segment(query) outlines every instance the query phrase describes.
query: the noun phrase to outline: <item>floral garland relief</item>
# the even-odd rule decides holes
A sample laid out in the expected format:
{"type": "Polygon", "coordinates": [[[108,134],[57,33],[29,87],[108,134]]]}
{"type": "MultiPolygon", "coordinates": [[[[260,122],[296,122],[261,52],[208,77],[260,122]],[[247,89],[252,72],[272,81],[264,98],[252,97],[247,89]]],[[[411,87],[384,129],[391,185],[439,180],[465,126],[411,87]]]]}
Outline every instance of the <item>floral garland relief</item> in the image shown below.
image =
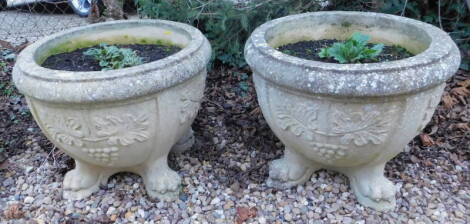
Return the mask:
{"type": "Polygon", "coordinates": [[[315,105],[297,104],[285,104],[277,107],[275,113],[280,127],[285,131],[289,130],[295,135],[308,141],[312,149],[324,160],[329,163],[337,159],[341,159],[347,156],[347,149],[346,145],[353,143],[357,146],[363,146],[370,143],[375,144],[380,144],[385,141],[390,124],[391,126],[390,113],[394,113],[394,109],[390,110],[385,114],[381,115],[379,111],[373,110],[367,110],[363,109],[359,111],[353,111],[344,107],[337,107],[334,111],[332,117],[332,128],[330,132],[322,131],[318,129],[318,110],[315,105]],[[339,138],[341,145],[327,144],[314,141],[317,135],[339,138]]]}
{"type": "Polygon", "coordinates": [[[114,115],[98,116],[92,117],[93,128],[81,125],[78,118],[72,117],[62,117],[56,116],[51,119],[52,122],[45,122],[45,126],[53,139],[63,144],[80,147],[85,152],[96,161],[112,165],[114,161],[119,159],[120,146],[126,146],[149,139],[150,134],[148,130],[149,126],[148,115],[143,115],[124,114],[120,116],[114,115]],[[93,148],[87,147],[87,142],[97,143],[103,142],[109,147],[93,148]]]}

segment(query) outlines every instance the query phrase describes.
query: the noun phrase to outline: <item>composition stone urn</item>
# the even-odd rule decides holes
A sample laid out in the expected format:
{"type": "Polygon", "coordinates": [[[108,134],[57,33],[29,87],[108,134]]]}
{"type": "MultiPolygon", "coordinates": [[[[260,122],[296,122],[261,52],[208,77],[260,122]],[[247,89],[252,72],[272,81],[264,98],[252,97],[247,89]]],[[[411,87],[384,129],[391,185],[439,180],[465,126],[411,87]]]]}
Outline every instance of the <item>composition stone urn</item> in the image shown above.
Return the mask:
{"type": "Polygon", "coordinates": [[[430,120],[443,92],[445,81],[455,73],[459,66],[460,60],[459,50],[449,36],[443,31],[429,24],[402,17],[375,13],[331,11],[295,15],[273,20],[262,25],[253,32],[245,47],[245,57],[252,70],[260,107],[270,127],[285,145],[285,153],[283,157],[271,163],[267,185],[280,188],[288,188],[308,181],[314,171],[324,168],[341,172],[349,177],[350,185],[360,203],[378,210],[392,209],[395,205],[395,185],[384,176],[384,164],[402,151],[409,141],[421,131],[430,120]],[[378,63],[352,64],[338,64],[307,60],[285,54],[275,49],[280,46],[306,40],[334,39],[343,40],[349,38],[355,31],[371,36],[372,42],[403,46],[415,56],[401,60],[378,63]]]}
{"type": "Polygon", "coordinates": [[[13,80],[19,90],[25,95],[32,114],[46,136],[51,141],[75,160],[75,168],[66,174],[63,183],[63,196],[67,199],[80,199],[88,196],[99,189],[99,184],[105,184],[110,176],[119,172],[126,171],[142,175],[149,197],[167,200],[176,198],[179,193],[181,180],[178,174],[167,166],[167,156],[171,149],[181,151],[190,148],[194,140],[192,134],[191,125],[199,108],[205,84],[206,68],[211,52],[210,44],[200,31],[193,27],[181,23],[159,20],[133,20],[103,23],[71,29],[45,38],[24,49],[18,57],[13,73],[13,80]],[[62,51],[104,43],[115,44],[132,44],[143,40],[171,43],[182,48],[179,52],[160,60],[132,67],[115,70],[88,72],[76,72],[48,69],[41,66],[42,61],[51,54],[62,51]]]}

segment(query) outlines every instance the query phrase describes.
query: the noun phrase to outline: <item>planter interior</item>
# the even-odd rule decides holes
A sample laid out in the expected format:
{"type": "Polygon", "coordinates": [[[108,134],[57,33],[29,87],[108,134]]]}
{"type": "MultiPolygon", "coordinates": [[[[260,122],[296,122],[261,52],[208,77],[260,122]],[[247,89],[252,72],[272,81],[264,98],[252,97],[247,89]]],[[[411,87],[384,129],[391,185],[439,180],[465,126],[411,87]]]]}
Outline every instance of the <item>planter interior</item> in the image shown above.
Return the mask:
{"type": "Polygon", "coordinates": [[[416,55],[426,50],[431,43],[431,39],[425,31],[415,26],[403,24],[381,17],[377,17],[373,19],[369,18],[365,19],[354,15],[346,15],[341,17],[326,15],[320,20],[295,20],[281,24],[272,29],[268,30],[265,37],[270,47],[275,48],[284,45],[303,41],[307,41],[329,39],[345,40],[351,37],[354,32],[360,32],[371,37],[371,43],[381,43],[392,46],[397,45],[405,48],[412,53],[416,55]]]}
{"type": "Polygon", "coordinates": [[[41,64],[48,56],[60,53],[69,52],[82,48],[94,46],[101,43],[114,44],[149,44],[174,45],[184,49],[191,40],[191,36],[183,30],[170,26],[166,26],[164,25],[157,27],[151,25],[145,26],[136,26],[133,23],[125,25],[121,24],[117,25],[100,26],[99,28],[83,31],[74,32],[51,40],[39,47],[34,56],[37,63],[41,64]],[[119,25],[119,29],[115,28],[119,25]]]}

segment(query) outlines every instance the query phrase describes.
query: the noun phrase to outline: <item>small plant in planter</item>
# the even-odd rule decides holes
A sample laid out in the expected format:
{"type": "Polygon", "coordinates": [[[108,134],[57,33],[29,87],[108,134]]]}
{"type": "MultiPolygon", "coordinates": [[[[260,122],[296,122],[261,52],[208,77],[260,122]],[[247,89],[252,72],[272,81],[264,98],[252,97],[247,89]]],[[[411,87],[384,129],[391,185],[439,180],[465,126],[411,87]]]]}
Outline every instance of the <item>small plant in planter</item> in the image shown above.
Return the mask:
{"type": "Polygon", "coordinates": [[[434,26],[407,18],[377,13],[331,11],[301,14],[273,20],[262,25],[253,32],[245,47],[245,57],[252,70],[259,103],[264,116],[273,131],[285,145],[285,157],[271,162],[267,184],[272,187],[289,188],[308,181],[314,171],[324,168],[341,172],[349,177],[351,187],[361,204],[379,210],[386,210],[395,208],[395,185],[384,176],[384,164],[404,149],[406,144],[424,128],[431,118],[443,92],[446,80],[456,72],[460,63],[459,50],[448,34],[434,26]],[[369,44],[369,39],[385,44],[369,44]]]}
{"type": "Polygon", "coordinates": [[[351,35],[351,37],[344,41],[328,39],[313,41],[302,41],[297,43],[284,45],[279,47],[277,49],[286,54],[311,60],[316,60],[326,62],[347,64],[358,63],[374,63],[386,61],[398,60],[413,56],[413,55],[404,48],[397,45],[391,46],[387,46],[381,43],[377,44],[369,44],[370,36],[357,32],[351,35]]]}
{"type": "Polygon", "coordinates": [[[322,48],[318,54],[320,58],[332,58],[341,63],[352,63],[359,62],[362,60],[377,60],[377,56],[381,53],[384,46],[383,44],[377,44],[370,48],[367,45],[370,38],[369,36],[358,33],[354,33],[351,37],[343,43],[335,43],[330,47],[322,48]]]}
{"type": "Polygon", "coordinates": [[[129,48],[120,48],[116,46],[110,46],[103,43],[99,45],[99,48],[91,48],[85,51],[83,54],[88,56],[92,56],[95,60],[99,61],[99,64],[102,68],[102,70],[106,70],[119,69],[127,67],[130,67],[142,64],[143,62],[142,58],[133,50],[129,48]]]}
{"type": "Polygon", "coordinates": [[[126,68],[143,64],[162,59],[176,53],[182,49],[180,47],[159,41],[153,41],[156,43],[145,43],[149,41],[141,40],[142,43],[124,44],[112,44],[103,43],[93,46],[80,48],[65,52],[52,55],[45,60],[42,64],[43,67],[54,69],[74,71],[87,71],[112,70],[126,68]]]}
{"type": "Polygon", "coordinates": [[[99,189],[100,184],[105,184],[110,176],[116,173],[126,171],[142,175],[149,197],[165,200],[172,200],[177,198],[179,194],[181,179],[177,173],[168,167],[167,156],[170,150],[180,152],[189,149],[194,142],[194,136],[190,126],[196,116],[204,90],[207,64],[211,56],[211,48],[206,38],[195,28],[184,24],[160,20],[137,20],[133,21],[116,21],[80,27],[55,34],[38,41],[24,49],[18,57],[13,73],[13,79],[18,89],[25,95],[34,118],[50,141],[63,150],[75,160],[75,168],[65,175],[63,183],[64,190],[63,196],[67,199],[80,199],[88,196],[99,189]]]}

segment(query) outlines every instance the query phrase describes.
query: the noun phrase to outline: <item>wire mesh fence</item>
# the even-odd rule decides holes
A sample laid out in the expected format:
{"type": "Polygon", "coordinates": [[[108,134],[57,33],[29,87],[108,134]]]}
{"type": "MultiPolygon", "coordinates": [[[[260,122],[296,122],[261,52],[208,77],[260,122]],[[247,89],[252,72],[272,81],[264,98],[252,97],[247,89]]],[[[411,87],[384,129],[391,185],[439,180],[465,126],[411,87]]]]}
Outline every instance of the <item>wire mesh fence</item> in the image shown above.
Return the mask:
{"type": "Polygon", "coordinates": [[[67,0],[0,0],[0,40],[6,41],[14,45],[19,45],[25,42],[33,42],[44,36],[69,28],[88,24],[86,18],[80,17],[74,13],[74,12],[68,4],[67,0]]]}

